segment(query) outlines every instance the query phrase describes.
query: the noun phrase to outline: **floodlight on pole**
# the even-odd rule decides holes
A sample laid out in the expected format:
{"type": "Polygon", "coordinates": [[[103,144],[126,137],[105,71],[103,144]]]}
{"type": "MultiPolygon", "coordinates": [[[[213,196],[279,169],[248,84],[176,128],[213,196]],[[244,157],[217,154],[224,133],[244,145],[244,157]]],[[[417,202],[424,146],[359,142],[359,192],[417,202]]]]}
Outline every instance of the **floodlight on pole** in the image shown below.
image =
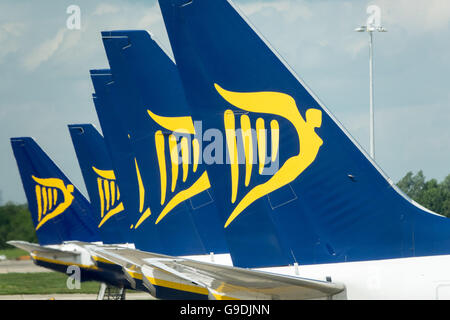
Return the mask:
{"type": "Polygon", "coordinates": [[[357,32],[367,32],[369,35],[369,77],[370,85],[369,83],[370,115],[370,156],[375,160],[375,152],[374,129],[374,113],[373,80],[373,31],[382,32],[387,32],[387,30],[380,25],[380,9],[376,6],[370,6],[367,8],[367,12],[372,14],[367,20],[367,24],[359,27],[354,30],[357,32]]]}

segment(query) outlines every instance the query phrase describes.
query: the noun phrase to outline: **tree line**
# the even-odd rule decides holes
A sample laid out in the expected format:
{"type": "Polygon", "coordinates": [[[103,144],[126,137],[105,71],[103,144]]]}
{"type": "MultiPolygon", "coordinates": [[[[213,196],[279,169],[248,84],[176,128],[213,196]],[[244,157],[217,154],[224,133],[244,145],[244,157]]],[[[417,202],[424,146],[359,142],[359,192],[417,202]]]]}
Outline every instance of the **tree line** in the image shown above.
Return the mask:
{"type": "Polygon", "coordinates": [[[37,243],[37,240],[34,228],[28,208],[28,204],[17,204],[9,202],[4,205],[0,206],[0,249],[10,248],[12,247],[5,243],[10,240],[20,240],[37,243]]]}
{"type": "MultiPolygon", "coordinates": [[[[427,180],[421,169],[416,174],[409,172],[396,184],[400,189],[413,200],[425,207],[439,214],[450,217],[450,173],[444,180],[439,182],[435,179],[427,180]]],[[[10,248],[5,241],[14,240],[20,240],[32,242],[37,242],[36,236],[27,204],[16,204],[9,202],[4,205],[0,205],[0,249],[10,248]]]]}
{"type": "Polygon", "coordinates": [[[450,217],[450,174],[440,183],[435,179],[431,179],[427,181],[421,169],[418,173],[414,174],[412,172],[408,172],[397,184],[398,187],[412,199],[423,206],[439,214],[450,217]]]}

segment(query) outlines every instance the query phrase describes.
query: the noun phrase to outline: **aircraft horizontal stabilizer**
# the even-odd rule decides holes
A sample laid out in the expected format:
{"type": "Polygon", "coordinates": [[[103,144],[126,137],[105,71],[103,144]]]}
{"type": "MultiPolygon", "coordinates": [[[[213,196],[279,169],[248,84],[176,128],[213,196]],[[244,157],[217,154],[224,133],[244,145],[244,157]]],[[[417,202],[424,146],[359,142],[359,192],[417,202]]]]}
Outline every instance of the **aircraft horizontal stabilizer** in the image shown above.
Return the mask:
{"type": "Polygon", "coordinates": [[[207,292],[209,299],[317,299],[330,298],[344,291],[345,285],[335,283],[252,270],[197,261],[181,258],[144,252],[127,248],[91,246],[90,250],[97,255],[120,265],[130,273],[138,273],[144,282],[153,285],[159,283],[162,274],[166,282],[168,277],[174,282],[197,287],[207,292]]]}
{"type": "Polygon", "coordinates": [[[11,241],[7,241],[8,244],[18,248],[29,252],[32,253],[38,252],[39,253],[44,253],[56,255],[59,257],[74,257],[80,255],[80,252],[69,251],[65,251],[58,249],[53,248],[23,241],[17,241],[13,240],[11,241]]]}
{"type": "MultiPolygon", "coordinates": [[[[339,284],[328,282],[276,274],[265,272],[196,261],[185,259],[180,259],[176,258],[171,260],[167,259],[156,261],[158,259],[146,259],[145,263],[185,279],[189,279],[196,284],[203,286],[210,292],[210,298],[215,299],[227,299],[231,298],[244,299],[317,299],[330,297],[344,291],[345,287],[339,284]]],[[[146,274],[146,265],[142,269],[144,277],[146,274]]]]}

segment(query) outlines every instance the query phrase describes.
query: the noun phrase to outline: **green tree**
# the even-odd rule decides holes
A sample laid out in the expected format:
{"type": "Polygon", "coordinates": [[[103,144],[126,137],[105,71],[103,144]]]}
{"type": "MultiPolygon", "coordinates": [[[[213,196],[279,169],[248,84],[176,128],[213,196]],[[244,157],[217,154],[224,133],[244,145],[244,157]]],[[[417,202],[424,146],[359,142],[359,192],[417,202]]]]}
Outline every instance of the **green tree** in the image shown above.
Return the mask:
{"type": "Polygon", "coordinates": [[[435,179],[432,179],[427,181],[421,169],[415,176],[412,172],[408,172],[396,185],[411,198],[425,207],[437,213],[450,217],[450,174],[440,183],[435,179]]]}
{"type": "Polygon", "coordinates": [[[442,209],[446,216],[450,217],[450,173],[441,183],[441,188],[442,188],[445,195],[445,198],[442,204],[442,209]]]}
{"type": "Polygon", "coordinates": [[[416,199],[422,194],[423,189],[425,185],[425,177],[421,169],[415,176],[412,172],[408,172],[397,184],[398,187],[410,197],[415,200],[416,199]]]}
{"type": "Polygon", "coordinates": [[[0,207],[0,249],[6,248],[10,248],[10,246],[6,244],[6,241],[13,240],[20,240],[32,242],[37,242],[36,234],[34,228],[28,208],[26,204],[16,204],[9,202],[0,207]]]}

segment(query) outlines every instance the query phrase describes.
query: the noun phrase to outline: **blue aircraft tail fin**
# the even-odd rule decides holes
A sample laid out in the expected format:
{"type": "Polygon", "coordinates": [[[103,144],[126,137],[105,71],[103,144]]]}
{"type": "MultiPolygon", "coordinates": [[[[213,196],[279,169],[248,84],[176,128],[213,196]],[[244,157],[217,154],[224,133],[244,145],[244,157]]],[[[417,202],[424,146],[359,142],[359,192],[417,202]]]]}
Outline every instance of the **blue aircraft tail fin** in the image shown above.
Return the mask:
{"type": "Polygon", "coordinates": [[[212,182],[216,194],[221,194],[225,200],[221,203],[225,232],[233,235],[233,241],[229,244],[235,264],[246,267],[259,267],[291,263],[312,264],[444,254],[450,253],[450,220],[415,205],[411,200],[403,196],[369,156],[363,151],[331,113],[228,0],[159,0],[174,55],[194,118],[203,120],[203,129],[216,128],[222,131],[226,142],[224,148],[232,155],[245,153],[244,161],[230,164],[215,164],[211,166],[212,182]],[[245,139],[253,139],[253,143],[239,147],[237,143],[245,139]],[[246,161],[250,149],[257,158],[252,162],[246,161]],[[242,134],[250,128],[256,129],[254,133],[242,134]],[[255,251],[259,242],[261,251],[255,251]],[[275,169],[268,172],[265,167],[275,169]]]}
{"type": "Polygon", "coordinates": [[[185,255],[229,252],[221,229],[214,196],[211,191],[208,175],[203,164],[198,162],[198,155],[195,151],[201,132],[196,135],[193,123],[176,66],[172,60],[148,32],[140,30],[131,31],[112,31],[102,32],[103,41],[113,75],[117,93],[127,97],[126,111],[123,104],[118,106],[127,130],[145,188],[153,191],[145,194],[145,206],[151,210],[152,215],[144,215],[135,226],[135,232],[138,236],[146,235],[148,226],[153,225],[154,230],[161,235],[165,252],[169,254],[185,255]],[[171,160],[174,155],[171,151],[172,142],[176,142],[177,154],[182,156],[174,164],[171,160]]]}
{"type": "Polygon", "coordinates": [[[117,112],[114,106],[116,104],[124,106],[128,104],[126,96],[117,94],[113,77],[110,70],[90,70],[91,79],[95,90],[93,97],[95,107],[109,153],[111,158],[117,181],[128,219],[126,225],[129,230],[136,248],[147,251],[156,252],[162,252],[163,247],[157,233],[152,230],[148,230],[141,238],[137,237],[134,229],[144,211],[141,199],[141,190],[143,186],[137,162],[133,151],[131,147],[130,136],[123,124],[122,114],[117,112]]]}
{"type": "Polygon", "coordinates": [[[94,242],[100,240],[95,221],[92,216],[92,209],[90,204],[32,138],[28,137],[11,138],[11,144],[21,177],[38,240],[41,245],[56,244],[73,240],[89,242],[94,242]]]}
{"type": "Polygon", "coordinates": [[[94,212],[94,216],[97,220],[97,226],[101,235],[103,243],[109,244],[116,243],[129,243],[133,242],[129,234],[129,225],[122,220],[126,219],[126,214],[110,156],[103,137],[92,124],[73,124],[68,126],[69,130],[80,167],[94,212]]]}

